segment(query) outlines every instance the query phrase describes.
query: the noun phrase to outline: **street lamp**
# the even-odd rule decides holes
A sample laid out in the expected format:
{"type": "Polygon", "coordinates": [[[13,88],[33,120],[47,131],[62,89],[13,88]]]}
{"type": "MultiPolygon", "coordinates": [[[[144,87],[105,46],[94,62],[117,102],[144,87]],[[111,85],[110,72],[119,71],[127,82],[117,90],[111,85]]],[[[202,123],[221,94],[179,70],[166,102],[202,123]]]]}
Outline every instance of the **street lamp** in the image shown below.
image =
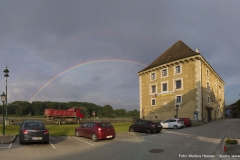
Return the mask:
{"type": "Polygon", "coordinates": [[[6,120],[8,120],[7,111],[7,77],[9,77],[8,72],[9,74],[9,71],[7,67],[7,65],[5,69],[3,72],[5,73],[4,77],[6,77],[6,120]]]}
{"type": "Polygon", "coordinates": [[[3,94],[1,96],[1,100],[3,103],[2,116],[2,135],[5,135],[5,126],[4,113],[4,104],[6,100],[6,96],[3,91],[3,94]]]}

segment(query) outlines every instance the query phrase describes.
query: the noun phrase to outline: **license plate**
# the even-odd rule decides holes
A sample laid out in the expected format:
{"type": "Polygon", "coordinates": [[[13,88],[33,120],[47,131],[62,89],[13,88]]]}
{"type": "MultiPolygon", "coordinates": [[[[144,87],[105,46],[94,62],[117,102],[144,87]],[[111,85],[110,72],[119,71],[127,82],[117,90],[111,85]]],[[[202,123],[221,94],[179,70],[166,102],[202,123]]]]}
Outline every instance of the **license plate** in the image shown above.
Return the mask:
{"type": "Polygon", "coordinates": [[[107,138],[112,138],[112,134],[111,136],[107,136],[107,138]]]}
{"type": "Polygon", "coordinates": [[[32,137],[32,140],[42,140],[42,137],[32,137]]]}

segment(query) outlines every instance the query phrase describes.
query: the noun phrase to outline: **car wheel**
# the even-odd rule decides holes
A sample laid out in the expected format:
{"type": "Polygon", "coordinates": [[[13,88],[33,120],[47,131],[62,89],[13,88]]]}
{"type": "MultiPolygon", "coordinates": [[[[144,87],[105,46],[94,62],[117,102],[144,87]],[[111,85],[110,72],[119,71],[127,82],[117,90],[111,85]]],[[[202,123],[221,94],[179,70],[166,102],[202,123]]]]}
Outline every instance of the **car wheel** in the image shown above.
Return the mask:
{"type": "Polygon", "coordinates": [[[134,129],[132,128],[129,129],[130,132],[134,132],[134,129]]]}
{"type": "Polygon", "coordinates": [[[177,127],[175,124],[174,129],[178,129],[178,125],[177,127]]]}
{"type": "Polygon", "coordinates": [[[46,141],[43,143],[48,144],[49,144],[49,141],[46,141]]]}
{"type": "Polygon", "coordinates": [[[79,137],[79,132],[77,131],[75,131],[75,136],[78,137],[79,137]]]}
{"type": "Polygon", "coordinates": [[[160,133],[160,131],[156,131],[156,133],[160,133]]]}
{"type": "Polygon", "coordinates": [[[20,145],[24,144],[24,143],[19,136],[19,143],[20,145]]]}
{"type": "Polygon", "coordinates": [[[150,129],[147,129],[146,133],[149,134],[151,134],[152,133],[150,129]]]}
{"type": "Polygon", "coordinates": [[[92,135],[92,140],[95,142],[99,141],[98,140],[98,138],[96,134],[94,132],[92,135]]]}

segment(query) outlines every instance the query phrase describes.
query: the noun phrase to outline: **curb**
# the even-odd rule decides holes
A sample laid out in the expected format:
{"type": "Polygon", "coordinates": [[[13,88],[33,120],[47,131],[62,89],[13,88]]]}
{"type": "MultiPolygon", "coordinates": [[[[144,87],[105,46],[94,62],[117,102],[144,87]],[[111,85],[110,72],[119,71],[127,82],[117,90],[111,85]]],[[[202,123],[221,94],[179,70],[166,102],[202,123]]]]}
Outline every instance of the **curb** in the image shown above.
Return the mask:
{"type": "Polygon", "coordinates": [[[148,134],[144,133],[132,132],[117,132],[116,134],[126,135],[133,136],[140,136],[138,137],[142,136],[146,136],[148,134]]]}
{"type": "Polygon", "coordinates": [[[18,135],[14,135],[13,139],[11,141],[1,142],[0,143],[1,144],[6,144],[14,142],[17,136],[18,135]]]}

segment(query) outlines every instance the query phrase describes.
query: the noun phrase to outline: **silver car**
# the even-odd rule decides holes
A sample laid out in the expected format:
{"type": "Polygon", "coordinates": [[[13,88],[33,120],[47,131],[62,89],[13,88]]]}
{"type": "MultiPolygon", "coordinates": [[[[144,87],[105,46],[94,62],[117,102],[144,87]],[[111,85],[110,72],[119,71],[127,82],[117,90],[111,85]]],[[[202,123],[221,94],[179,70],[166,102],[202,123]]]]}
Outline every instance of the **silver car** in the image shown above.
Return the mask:
{"type": "Polygon", "coordinates": [[[177,118],[173,118],[171,119],[166,120],[162,122],[161,123],[162,127],[165,128],[172,128],[177,129],[185,127],[184,126],[184,122],[181,120],[177,118]]]}

